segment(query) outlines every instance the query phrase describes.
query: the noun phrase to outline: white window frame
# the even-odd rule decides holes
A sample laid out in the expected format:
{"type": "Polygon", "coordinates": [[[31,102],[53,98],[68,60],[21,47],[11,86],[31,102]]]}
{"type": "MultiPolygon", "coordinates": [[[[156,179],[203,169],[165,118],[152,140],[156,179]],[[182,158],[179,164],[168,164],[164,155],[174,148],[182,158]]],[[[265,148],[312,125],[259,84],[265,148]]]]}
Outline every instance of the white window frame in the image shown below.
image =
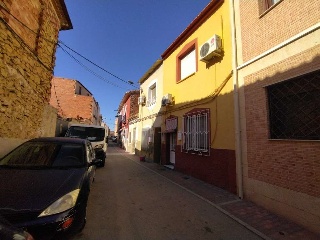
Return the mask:
{"type": "Polygon", "coordinates": [[[156,83],[153,83],[148,89],[148,106],[154,105],[156,102],[157,91],[157,87],[156,83]]]}
{"type": "Polygon", "coordinates": [[[183,116],[182,137],[183,142],[181,146],[182,146],[182,151],[184,152],[197,153],[201,155],[210,155],[210,145],[209,141],[210,137],[209,111],[210,109],[201,110],[189,113],[183,116]]]}

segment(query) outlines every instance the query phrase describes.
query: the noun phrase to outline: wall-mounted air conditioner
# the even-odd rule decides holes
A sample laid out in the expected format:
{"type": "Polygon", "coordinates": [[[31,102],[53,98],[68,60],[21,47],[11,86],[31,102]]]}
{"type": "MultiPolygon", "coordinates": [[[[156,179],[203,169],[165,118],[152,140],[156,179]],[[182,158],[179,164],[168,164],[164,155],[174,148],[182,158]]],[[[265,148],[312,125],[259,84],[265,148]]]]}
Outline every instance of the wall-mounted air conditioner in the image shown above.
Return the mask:
{"type": "Polygon", "coordinates": [[[167,94],[163,96],[162,101],[162,106],[166,106],[172,104],[172,94],[167,94]]]}
{"type": "Polygon", "coordinates": [[[138,99],[138,104],[140,105],[144,105],[146,101],[146,97],[144,96],[140,96],[138,99]]]}
{"type": "Polygon", "coordinates": [[[199,54],[199,59],[202,61],[207,62],[213,58],[214,57],[220,57],[221,55],[222,49],[221,38],[217,35],[215,34],[214,36],[209,39],[200,47],[199,54]]]}

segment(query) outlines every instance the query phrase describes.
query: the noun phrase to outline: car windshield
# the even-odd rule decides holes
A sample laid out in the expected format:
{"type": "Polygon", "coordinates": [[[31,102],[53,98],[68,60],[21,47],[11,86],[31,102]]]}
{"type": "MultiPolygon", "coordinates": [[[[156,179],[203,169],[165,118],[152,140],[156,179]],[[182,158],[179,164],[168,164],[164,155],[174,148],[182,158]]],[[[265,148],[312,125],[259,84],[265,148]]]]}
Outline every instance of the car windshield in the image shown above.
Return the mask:
{"type": "Polygon", "coordinates": [[[74,137],[78,138],[87,139],[92,142],[101,141],[103,141],[105,137],[105,129],[101,128],[89,127],[75,126],[71,126],[68,131],[66,135],[68,137],[74,137]]]}
{"type": "Polygon", "coordinates": [[[82,145],[76,144],[67,143],[61,144],[62,143],[44,142],[26,142],[8,154],[0,160],[0,167],[12,167],[31,168],[40,167],[44,168],[65,167],[76,167],[83,166],[85,162],[85,155],[84,150],[82,145]]]}

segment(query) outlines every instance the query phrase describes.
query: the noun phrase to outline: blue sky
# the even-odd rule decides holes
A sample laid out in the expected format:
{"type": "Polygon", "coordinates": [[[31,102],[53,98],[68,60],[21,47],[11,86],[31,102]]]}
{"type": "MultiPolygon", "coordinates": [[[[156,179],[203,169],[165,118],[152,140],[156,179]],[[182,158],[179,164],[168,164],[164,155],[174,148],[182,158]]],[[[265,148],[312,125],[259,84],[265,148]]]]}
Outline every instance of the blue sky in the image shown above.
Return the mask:
{"type": "Polygon", "coordinates": [[[116,111],[125,92],[130,90],[139,89],[138,81],[144,74],[179,35],[208,4],[211,0],[89,0],[65,0],[66,5],[73,25],[73,29],[60,32],[59,38],[66,46],[63,51],[59,46],[56,55],[56,64],[54,72],[54,76],[69,78],[80,81],[93,95],[99,104],[101,113],[108,126],[113,130],[116,111]],[[98,68],[67,48],[69,47],[103,69],[98,68]],[[131,85],[127,81],[132,81],[135,86],[131,85]],[[80,63],[75,61],[75,57],[80,63]],[[69,52],[68,55],[64,50],[69,52]]]}

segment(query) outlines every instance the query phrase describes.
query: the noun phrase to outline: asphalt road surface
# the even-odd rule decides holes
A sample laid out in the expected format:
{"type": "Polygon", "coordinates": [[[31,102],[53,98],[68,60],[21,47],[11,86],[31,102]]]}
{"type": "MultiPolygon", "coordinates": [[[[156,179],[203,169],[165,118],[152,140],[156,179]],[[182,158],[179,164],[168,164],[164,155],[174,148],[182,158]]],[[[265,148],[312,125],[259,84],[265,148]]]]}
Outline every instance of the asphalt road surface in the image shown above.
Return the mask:
{"type": "Polygon", "coordinates": [[[229,240],[245,240],[262,239],[252,232],[218,210],[207,202],[186,190],[178,185],[173,183],[164,177],[145,167],[138,161],[134,160],[134,156],[125,153],[117,147],[109,145],[105,167],[97,169],[95,181],[92,186],[91,192],[89,198],[87,213],[87,223],[83,231],[72,239],[87,240],[105,240],[109,239],[114,240],[141,240],[157,239],[164,240],[198,240],[206,239],[229,240]]]}

